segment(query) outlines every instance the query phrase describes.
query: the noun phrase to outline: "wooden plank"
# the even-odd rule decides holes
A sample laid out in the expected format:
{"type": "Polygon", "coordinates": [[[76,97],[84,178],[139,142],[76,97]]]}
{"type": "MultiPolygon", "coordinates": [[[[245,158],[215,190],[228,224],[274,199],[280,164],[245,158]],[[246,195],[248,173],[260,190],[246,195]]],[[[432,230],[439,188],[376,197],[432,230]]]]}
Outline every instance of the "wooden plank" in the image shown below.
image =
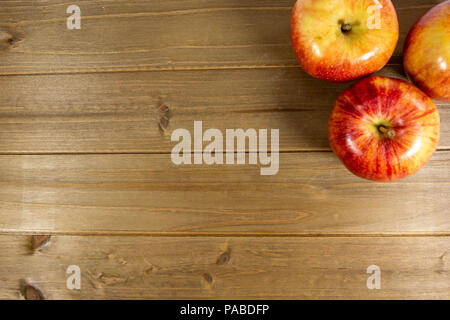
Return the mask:
{"type": "MultiPolygon", "coordinates": [[[[280,129],[280,151],[330,150],[327,135],[328,119],[337,96],[349,85],[328,83],[314,79],[295,69],[279,68],[281,69],[194,71],[65,75],[15,76],[0,76],[0,153],[96,153],[100,152],[121,153],[170,152],[175,144],[170,141],[171,132],[178,128],[185,128],[193,132],[194,120],[202,120],[204,129],[216,128],[222,131],[235,128],[280,129]],[[164,103],[168,108],[168,112],[159,109],[164,103]]],[[[450,108],[448,104],[439,104],[441,119],[441,149],[450,149],[450,108]]],[[[380,73],[387,76],[402,77],[400,67],[391,67],[380,73]]]]}
{"type": "MultiPolygon", "coordinates": [[[[0,74],[23,74],[36,73],[153,70],[239,68],[284,66],[297,67],[290,40],[290,13],[295,0],[259,0],[161,1],[127,0],[98,2],[85,0],[77,1],[82,13],[82,30],[67,30],[66,24],[68,3],[56,0],[40,1],[30,0],[26,1],[0,1],[0,74]]],[[[398,0],[393,2],[397,8],[400,24],[400,40],[395,55],[401,57],[404,40],[414,21],[440,0],[398,0]]]]}
{"type": "Polygon", "coordinates": [[[38,287],[46,299],[278,299],[450,299],[449,237],[363,238],[356,237],[342,238],[235,238],[186,237],[182,239],[168,237],[95,237],[61,236],[52,237],[49,244],[38,252],[28,251],[29,239],[24,236],[1,235],[0,240],[3,244],[0,253],[0,299],[21,299],[19,284],[23,279],[38,287]],[[81,271],[81,290],[70,290],[66,289],[67,269],[71,265],[78,265],[81,271]],[[370,265],[377,265],[381,271],[381,289],[368,290],[366,282],[369,275],[365,272],[370,265]]]}
{"type": "Polygon", "coordinates": [[[241,233],[268,234],[406,234],[426,233],[447,234],[450,227],[450,171],[450,151],[439,151],[419,173],[404,180],[391,183],[376,183],[358,178],[349,173],[332,153],[285,153],[280,155],[280,169],[277,175],[261,177],[259,165],[173,165],[169,154],[137,155],[60,155],[0,156],[0,232],[102,233],[167,234],[172,235],[241,233]]]}

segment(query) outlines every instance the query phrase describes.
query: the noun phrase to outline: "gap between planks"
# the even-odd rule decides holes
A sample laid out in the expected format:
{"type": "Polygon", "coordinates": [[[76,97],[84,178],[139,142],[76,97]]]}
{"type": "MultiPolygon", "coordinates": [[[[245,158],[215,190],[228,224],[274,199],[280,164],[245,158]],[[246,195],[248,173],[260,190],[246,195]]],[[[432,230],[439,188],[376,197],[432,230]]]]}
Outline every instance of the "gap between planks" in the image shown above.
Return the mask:
{"type": "Polygon", "coordinates": [[[244,237],[267,238],[413,238],[436,237],[450,237],[450,231],[442,232],[411,232],[395,233],[391,232],[381,233],[372,233],[368,232],[360,233],[331,233],[309,232],[290,233],[264,232],[265,233],[257,232],[154,232],[132,231],[65,231],[61,232],[40,230],[32,231],[15,230],[11,229],[5,230],[0,230],[0,235],[39,235],[62,236],[125,236],[160,237],[177,238],[184,237],[212,237],[216,238],[231,237],[244,238],[244,237]]]}
{"type": "MultiPolygon", "coordinates": [[[[36,156],[67,155],[169,155],[172,153],[169,151],[117,151],[119,152],[111,151],[96,151],[88,152],[90,151],[72,152],[59,151],[47,152],[25,152],[14,151],[10,152],[0,152],[0,156],[24,156],[29,155],[36,156]]],[[[306,153],[332,153],[331,149],[319,149],[312,149],[290,150],[281,150],[277,153],[282,154],[288,154],[297,153],[301,154],[306,153]]],[[[435,152],[450,152],[450,147],[445,147],[439,148],[435,152]]],[[[241,152],[235,151],[234,154],[243,153],[247,154],[252,153],[259,153],[254,151],[250,152],[249,151],[241,152]]],[[[190,152],[191,155],[199,152],[190,152]]],[[[228,152],[222,152],[225,154],[228,152]]]]}
{"type": "MultiPolygon", "coordinates": [[[[172,151],[116,151],[95,151],[67,152],[63,151],[41,152],[25,152],[13,151],[11,152],[0,152],[0,156],[17,155],[15,156],[28,155],[40,155],[44,156],[59,155],[170,155],[172,151]]],[[[329,153],[333,151],[330,149],[306,149],[302,150],[282,150],[278,152],[279,154],[288,153],[329,153]]],[[[247,154],[252,153],[259,153],[252,150],[252,152],[248,151],[242,152],[234,151],[233,154],[243,153],[247,154]]],[[[191,155],[200,153],[202,152],[190,152],[191,155]]],[[[437,151],[448,151],[445,149],[440,149],[437,151]]],[[[223,153],[225,154],[229,153],[224,151],[223,153]]]]}
{"type": "MultiPolygon", "coordinates": [[[[156,67],[144,67],[122,68],[116,68],[84,69],[74,70],[70,69],[56,70],[48,71],[50,70],[34,71],[18,71],[6,72],[4,71],[0,72],[0,76],[25,76],[48,75],[74,74],[115,73],[144,72],[178,71],[203,71],[226,70],[237,70],[260,69],[272,69],[295,68],[301,68],[298,64],[281,65],[275,64],[273,65],[241,65],[207,66],[178,66],[156,67]]],[[[402,65],[402,62],[393,62],[386,65],[387,66],[402,65]]]]}

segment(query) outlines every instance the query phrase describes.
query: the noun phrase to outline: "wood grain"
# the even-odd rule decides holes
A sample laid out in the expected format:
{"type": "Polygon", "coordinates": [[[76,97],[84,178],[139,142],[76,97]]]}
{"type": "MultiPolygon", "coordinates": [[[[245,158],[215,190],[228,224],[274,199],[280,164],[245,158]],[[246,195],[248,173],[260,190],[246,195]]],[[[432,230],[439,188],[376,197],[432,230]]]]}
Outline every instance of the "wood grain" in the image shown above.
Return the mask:
{"type": "Polygon", "coordinates": [[[28,247],[29,239],[24,236],[4,236],[0,237],[2,245],[0,255],[0,299],[22,299],[18,285],[23,278],[40,290],[46,299],[259,299],[343,299],[450,299],[450,290],[449,237],[359,238],[237,238],[186,237],[182,239],[161,237],[94,237],[60,236],[52,238],[51,243],[39,252],[30,253],[28,247]],[[67,267],[75,264],[81,268],[81,290],[66,290],[67,267]],[[366,271],[369,265],[378,265],[381,270],[381,290],[369,290],[366,285],[369,275],[366,271]]]}
{"type": "MultiPolygon", "coordinates": [[[[216,128],[222,131],[235,128],[280,129],[280,151],[330,150],[327,135],[328,119],[336,98],[349,84],[333,84],[314,79],[295,69],[281,68],[268,70],[237,70],[160,72],[68,75],[6,76],[0,77],[0,153],[139,153],[170,152],[175,144],[170,141],[171,132],[179,127],[193,131],[194,120],[202,120],[204,129],[216,128]],[[166,105],[168,110],[160,110],[161,105],[166,105]]],[[[450,108],[448,104],[439,104],[441,120],[441,136],[440,149],[450,149],[450,108]]],[[[385,68],[380,74],[396,77],[402,77],[398,67],[385,68]]]]}
{"type": "MultiPolygon", "coordinates": [[[[290,12],[295,0],[168,0],[77,0],[82,12],[82,29],[70,31],[66,29],[66,2],[54,0],[38,1],[0,1],[0,255],[0,299],[197,299],[340,299],[449,299],[450,208],[450,104],[438,103],[441,119],[440,149],[420,173],[399,182],[386,184],[364,181],[350,174],[330,151],[327,138],[327,122],[335,99],[350,84],[332,84],[314,79],[299,69],[290,44],[290,12]],[[194,120],[202,120],[204,128],[280,129],[280,172],[274,176],[261,176],[258,165],[222,166],[193,165],[177,166],[170,161],[171,133],[178,128],[192,130],[194,120]],[[82,291],[66,289],[67,266],[76,264],[82,268],[82,291]],[[367,290],[367,266],[381,266],[382,290],[367,290]]],[[[402,78],[401,53],[406,34],[417,18],[440,0],[394,0],[400,22],[400,40],[392,60],[379,74],[402,78]]]]}
{"type": "MultiPolygon", "coordinates": [[[[34,1],[0,1],[0,74],[16,74],[74,72],[161,70],[237,68],[297,67],[290,40],[290,14],[295,0],[282,0],[274,1],[264,0],[154,1],[136,0],[105,1],[79,0],[76,4],[81,8],[82,20],[81,30],[67,30],[66,25],[68,3],[55,0],[38,2],[34,1]]],[[[396,0],[395,4],[400,20],[400,39],[395,55],[401,56],[404,39],[414,22],[439,0],[396,0]]],[[[391,62],[398,64],[398,58],[391,62]]]]}
{"type": "Polygon", "coordinates": [[[332,234],[337,233],[356,234],[361,233],[378,234],[427,233],[448,234],[450,223],[449,215],[450,173],[450,152],[442,151],[437,153],[424,169],[412,177],[393,183],[375,183],[358,178],[347,171],[332,153],[286,153],[280,155],[280,171],[275,176],[261,176],[258,165],[173,165],[168,154],[140,155],[74,155],[0,156],[0,179],[0,232],[93,233],[195,234],[228,233],[297,234],[332,234]]]}

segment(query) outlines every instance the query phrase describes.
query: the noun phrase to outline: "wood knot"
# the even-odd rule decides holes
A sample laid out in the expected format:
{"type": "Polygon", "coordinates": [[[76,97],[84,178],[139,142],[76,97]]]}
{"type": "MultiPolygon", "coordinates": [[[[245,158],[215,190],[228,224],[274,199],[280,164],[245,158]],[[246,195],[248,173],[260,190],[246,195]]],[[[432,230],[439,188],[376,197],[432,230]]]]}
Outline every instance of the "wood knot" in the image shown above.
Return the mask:
{"type": "Polygon", "coordinates": [[[159,108],[159,112],[165,114],[169,113],[169,108],[166,104],[162,104],[159,108]]]}
{"type": "Polygon", "coordinates": [[[89,281],[93,287],[98,289],[103,288],[106,286],[114,285],[122,283],[126,283],[129,279],[128,275],[123,276],[114,274],[106,274],[102,272],[94,273],[89,272],[91,271],[87,271],[87,276],[89,281]]]}
{"type": "Polygon", "coordinates": [[[169,120],[171,116],[169,107],[165,104],[163,104],[159,106],[158,111],[159,115],[158,126],[160,133],[163,135],[168,128],[169,126],[169,120]]]}
{"type": "Polygon", "coordinates": [[[17,30],[17,28],[11,25],[4,25],[0,26],[0,49],[6,49],[14,47],[23,39],[23,34],[17,30]]]}
{"type": "Polygon", "coordinates": [[[213,280],[213,279],[212,275],[208,273],[204,273],[203,275],[203,279],[209,284],[212,284],[213,280]]]}
{"type": "Polygon", "coordinates": [[[45,300],[45,298],[42,292],[34,285],[28,281],[24,280],[21,280],[21,286],[20,290],[23,297],[27,300],[45,300]]]}
{"type": "Polygon", "coordinates": [[[218,258],[216,262],[216,264],[221,265],[228,264],[231,258],[231,253],[230,249],[227,249],[226,251],[221,254],[218,258]]]}
{"type": "Polygon", "coordinates": [[[164,130],[168,128],[169,124],[169,120],[168,117],[164,116],[161,116],[160,119],[159,126],[160,124],[160,129],[164,130]]]}
{"type": "Polygon", "coordinates": [[[35,235],[31,236],[31,245],[30,243],[31,249],[34,253],[35,252],[42,249],[43,248],[49,243],[51,236],[52,235],[35,235]]]}

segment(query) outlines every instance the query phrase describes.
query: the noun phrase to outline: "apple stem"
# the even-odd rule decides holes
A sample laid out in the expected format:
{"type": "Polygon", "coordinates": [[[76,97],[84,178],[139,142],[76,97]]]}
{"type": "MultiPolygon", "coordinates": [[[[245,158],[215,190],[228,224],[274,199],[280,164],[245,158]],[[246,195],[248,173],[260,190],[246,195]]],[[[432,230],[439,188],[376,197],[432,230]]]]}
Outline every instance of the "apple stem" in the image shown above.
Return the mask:
{"type": "Polygon", "coordinates": [[[391,139],[393,139],[395,136],[395,132],[392,128],[388,128],[384,126],[380,125],[378,128],[379,132],[383,134],[383,136],[387,137],[391,139]]]}
{"type": "Polygon", "coordinates": [[[347,33],[351,31],[352,29],[352,25],[350,24],[342,24],[341,26],[341,30],[343,33],[347,33]]]}

